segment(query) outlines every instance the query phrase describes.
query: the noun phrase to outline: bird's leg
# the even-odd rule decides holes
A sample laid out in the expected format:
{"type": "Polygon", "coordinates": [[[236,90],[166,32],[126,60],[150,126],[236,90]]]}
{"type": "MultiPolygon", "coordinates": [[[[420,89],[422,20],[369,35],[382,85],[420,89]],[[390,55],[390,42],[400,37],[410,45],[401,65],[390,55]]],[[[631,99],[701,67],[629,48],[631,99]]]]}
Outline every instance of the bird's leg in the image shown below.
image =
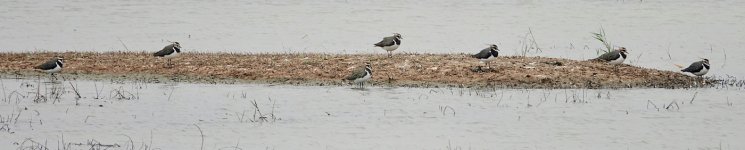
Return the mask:
{"type": "Polygon", "coordinates": [[[167,59],[166,61],[167,61],[165,66],[167,67],[165,68],[172,68],[173,66],[171,60],[172,59],[167,59]]]}
{"type": "Polygon", "coordinates": [[[391,58],[392,58],[392,51],[388,51],[388,57],[391,58]]]}
{"type": "Polygon", "coordinates": [[[701,80],[701,85],[702,85],[706,84],[703,76],[699,76],[700,82],[701,80]]]}

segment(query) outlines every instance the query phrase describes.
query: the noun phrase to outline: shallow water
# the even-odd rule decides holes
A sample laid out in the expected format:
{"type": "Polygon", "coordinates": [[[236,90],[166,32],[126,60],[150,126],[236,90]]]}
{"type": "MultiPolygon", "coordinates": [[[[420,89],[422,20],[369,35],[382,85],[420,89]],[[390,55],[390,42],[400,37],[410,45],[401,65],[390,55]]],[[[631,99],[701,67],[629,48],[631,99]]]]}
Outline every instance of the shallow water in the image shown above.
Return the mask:
{"type": "Polygon", "coordinates": [[[140,149],[144,147],[167,149],[194,149],[202,146],[200,128],[204,137],[204,149],[216,149],[236,147],[243,149],[721,149],[743,149],[745,136],[745,104],[741,99],[745,94],[742,88],[678,89],[650,89],[584,90],[580,89],[540,90],[501,89],[493,90],[397,88],[369,87],[365,91],[336,86],[319,87],[315,86],[196,84],[174,83],[149,84],[130,81],[66,81],[51,83],[35,79],[2,79],[3,95],[0,108],[0,131],[0,149],[12,149],[33,146],[32,140],[53,149],[72,143],[71,149],[89,149],[88,141],[94,140],[104,145],[119,145],[111,149],[140,149]],[[37,90],[49,99],[45,101],[34,102],[37,90]],[[255,101],[265,120],[253,116],[256,109],[251,101],[255,101]],[[77,99],[71,84],[76,86],[82,98],[77,99]]]}
{"type": "Polygon", "coordinates": [[[592,58],[598,55],[595,49],[602,47],[589,32],[597,32],[602,25],[613,44],[627,47],[631,53],[630,64],[666,70],[678,70],[672,64],[686,65],[703,57],[711,59],[713,69],[710,74],[719,76],[730,75],[745,79],[745,70],[738,68],[737,64],[745,63],[745,59],[740,58],[745,52],[739,49],[745,46],[745,28],[741,28],[745,21],[745,1],[735,0],[703,1],[657,0],[653,1],[613,0],[591,1],[581,0],[539,1],[498,1],[478,0],[456,1],[380,0],[368,1],[346,0],[321,0],[311,1],[297,0],[275,1],[176,1],[172,0],[154,1],[133,0],[123,1],[105,0],[101,1],[83,0],[51,1],[41,3],[37,1],[5,0],[0,7],[0,51],[65,51],[69,50],[82,51],[157,51],[165,45],[167,40],[180,41],[187,51],[212,52],[220,51],[235,52],[312,52],[335,53],[384,53],[382,49],[371,46],[385,36],[390,36],[394,31],[403,34],[403,44],[397,52],[442,53],[472,53],[485,47],[487,43],[498,43],[504,55],[519,55],[529,28],[542,51],[527,55],[582,59],[592,58]]]}
{"type": "MultiPolygon", "coordinates": [[[[33,79],[0,79],[3,97],[0,103],[0,150],[44,146],[54,149],[70,143],[73,149],[88,149],[91,143],[120,146],[109,149],[195,149],[202,146],[206,149],[426,149],[744,149],[745,107],[741,98],[745,93],[742,88],[666,89],[538,90],[503,89],[487,91],[463,89],[432,89],[371,87],[367,90],[354,90],[349,87],[327,87],[272,85],[225,85],[176,83],[148,84],[129,81],[67,81],[55,84],[33,79]],[[262,120],[254,114],[253,100],[264,114],[275,114],[262,120]],[[34,102],[36,93],[43,93],[47,101],[34,102]],[[70,82],[76,86],[82,98],[76,99],[70,82]]],[[[444,53],[473,53],[496,41],[504,55],[521,55],[525,40],[534,38],[542,51],[531,50],[527,55],[580,59],[594,58],[601,45],[590,35],[602,26],[613,44],[628,47],[630,54],[627,64],[666,70],[677,70],[672,64],[686,65],[702,57],[711,59],[712,69],[708,76],[731,76],[742,79],[745,73],[738,64],[743,64],[745,29],[741,27],[745,20],[745,1],[733,0],[709,1],[619,1],[615,0],[505,1],[500,2],[481,0],[453,1],[378,0],[372,1],[339,0],[235,1],[150,1],[134,0],[122,1],[102,0],[32,1],[4,0],[0,6],[0,51],[157,51],[169,41],[180,41],[187,51],[212,52],[270,52],[385,53],[371,45],[395,31],[403,35],[403,45],[395,52],[444,53]],[[526,38],[530,28],[534,36],[526,38]]]]}

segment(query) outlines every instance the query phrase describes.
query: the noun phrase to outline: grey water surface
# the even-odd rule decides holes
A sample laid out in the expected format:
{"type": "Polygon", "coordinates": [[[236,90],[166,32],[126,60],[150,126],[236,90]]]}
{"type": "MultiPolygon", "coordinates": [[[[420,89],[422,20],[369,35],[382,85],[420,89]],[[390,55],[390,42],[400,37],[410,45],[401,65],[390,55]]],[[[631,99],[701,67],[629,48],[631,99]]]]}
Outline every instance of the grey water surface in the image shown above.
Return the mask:
{"type": "MultiPolygon", "coordinates": [[[[738,149],[745,149],[745,113],[742,87],[727,87],[680,89],[500,89],[490,90],[369,87],[365,90],[355,90],[345,86],[302,86],[251,84],[142,83],[135,81],[99,80],[61,80],[53,83],[45,78],[12,79],[3,77],[0,107],[0,149],[87,149],[94,147],[105,149],[326,149],[738,149]]],[[[403,34],[402,46],[395,53],[474,53],[492,43],[499,43],[502,55],[523,55],[524,47],[530,47],[527,56],[555,57],[581,60],[595,57],[602,46],[591,34],[603,28],[613,45],[627,47],[630,53],[627,64],[657,69],[677,71],[673,64],[686,65],[703,57],[711,60],[712,68],[707,77],[745,78],[745,72],[742,68],[745,42],[745,1],[735,0],[705,1],[679,0],[563,0],[549,1],[527,0],[499,1],[477,0],[450,1],[440,0],[375,0],[369,1],[347,0],[220,1],[174,0],[147,1],[80,0],[43,1],[0,0],[0,52],[56,51],[157,51],[170,41],[179,41],[186,51],[209,52],[266,53],[302,52],[350,54],[385,52],[371,45],[394,32],[403,34]]]]}
{"type": "Polygon", "coordinates": [[[598,56],[597,49],[603,47],[591,34],[603,28],[613,45],[627,47],[631,55],[627,63],[640,66],[668,70],[678,70],[673,64],[687,65],[702,57],[710,59],[714,67],[711,74],[722,76],[728,75],[745,78],[745,71],[736,65],[744,63],[745,31],[742,26],[745,22],[745,1],[735,0],[702,1],[692,0],[559,0],[552,1],[522,0],[493,1],[485,0],[448,1],[444,0],[364,0],[292,0],[270,1],[264,0],[242,1],[231,0],[223,1],[175,0],[148,1],[144,0],[74,0],[46,1],[2,0],[0,7],[0,50],[17,52],[28,51],[157,51],[170,41],[179,41],[186,51],[210,52],[271,53],[298,52],[329,53],[385,53],[372,45],[393,32],[401,33],[404,39],[398,52],[435,53],[474,53],[492,43],[499,44],[503,55],[521,55],[525,46],[541,48],[532,50],[525,55],[579,59],[588,59],[598,56]]]}
{"type": "Polygon", "coordinates": [[[233,84],[141,83],[133,81],[120,81],[102,80],[98,81],[78,80],[50,82],[43,79],[1,79],[3,98],[0,102],[0,145],[3,149],[26,148],[44,146],[53,149],[67,145],[73,149],[86,149],[93,146],[114,145],[119,147],[102,147],[112,149],[149,148],[172,149],[196,149],[204,145],[205,149],[347,149],[738,149],[745,147],[741,141],[745,138],[745,104],[741,99],[745,94],[742,88],[660,89],[567,89],[545,90],[509,89],[481,90],[450,88],[400,88],[370,87],[365,90],[357,90],[347,86],[302,86],[251,84],[233,84]]]}

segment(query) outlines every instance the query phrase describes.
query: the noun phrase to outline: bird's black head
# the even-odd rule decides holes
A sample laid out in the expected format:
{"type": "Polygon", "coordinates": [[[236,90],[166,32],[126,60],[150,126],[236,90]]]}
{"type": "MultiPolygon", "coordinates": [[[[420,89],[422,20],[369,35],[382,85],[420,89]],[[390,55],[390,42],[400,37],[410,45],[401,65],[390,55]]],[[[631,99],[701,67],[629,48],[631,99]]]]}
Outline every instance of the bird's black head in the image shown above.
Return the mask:
{"type": "Polygon", "coordinates": [[[708,66],[709,64],[709,60],[705,58],[702,60],[704,64],[708,66]]]}
{"type": "Polygon", "coordinates": [[[398,39],[402,39],[401,34],[397,33],[393,33],[395,38],[398,39]]]}
{"type": "Polygon", "coordinates": [[[370,72],[372,72],[372,70],[371,63],[369,62],[365,62],[365,69],[370,72]]]}
{"type": "Polygon", "coordinates": [[[490,47],[491,50],[499,51],[498,46],[495,44],[491,44],[490,47]]]}
{"type": "Polygon", "coordinates": [[[618,49],[621,53],[625,54],[629,54],[628,53],[625,47],[621,47],[618,49]]]}
{"type": "Polygon", "coordinates": [[[60,56],[55,56],[55,59],[60,62],[63,62],[64,61],[64,57],[60,56]]]}
{"type": "Polygon", "coordinates": [[[173,42],[174,47],[179,48],[177,49],[181,49],[181,47],[179,42],[173,42]]]}

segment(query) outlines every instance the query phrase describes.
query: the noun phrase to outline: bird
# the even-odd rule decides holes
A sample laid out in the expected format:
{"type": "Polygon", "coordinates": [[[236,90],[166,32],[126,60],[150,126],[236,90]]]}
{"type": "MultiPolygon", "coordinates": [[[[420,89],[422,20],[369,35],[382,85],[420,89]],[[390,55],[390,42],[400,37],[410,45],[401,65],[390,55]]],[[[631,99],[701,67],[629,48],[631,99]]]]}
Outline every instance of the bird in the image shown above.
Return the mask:
{"type": "Polygon", "coordinates": [[[613,65],[621,64],[626,59],[628,54],[625,47],[621,47],[616,50],[608,52],[594,59],[594,60],[606,62],[613,65]]]}
{"type": "MultiPolygon", "coordinates": [[[[490,46],[482,50],[478,53],[473,55],[471,55],[471,57],[479,59],[481,63],[485,63],[489,68],[489,63],[492,61],[497,57],[498,57],[498,52],[499,50],[497,45],[495,44],[491,44],[490,46]]],[[[479,67],[479,70],[481,70],[481,67],[479,67]]]]}
{"type": "MultiPolygon", "coordinates": [[[[710,67],[709,60],[704,58],[704,59],[700,61],[694,62],[686,68],[679,71],[685,72],[689,72],[697,76],[702,76],[709,72],[710,67]]],[[[681,66],[677,66],[681,68],[683,67],[681,66]]]]}
{"type": "Polygon", "coordinates": [[[172,65],[171,62],[171,58],[178,56],[181,51],[181,47],[179,42],[171,42],[173,43],[166,46],[161,50],[153,54],[153,56],[158,57],[166,58],[167,60],[167,64],[165,65],[172,65]]]}
{"type": "Polygon", "coordinates": [[[55,57],[50,60],[49,60],[46,62],[34,67],[34,69],[38,69],[42,71],[50,74],[52,78],[56,79],[57,78],[53,75],[56,73],[57,73],[61,72],[64,66],[64,58],[60,56],[55,56],[55,57]]]}
{"type": "Polygon", "coordinates": [[[370,63],[368,62],[366,62],[364,68],[358,68],[352,71],[352,73],[344,79],[354,82],[353,83],[358,85],[360,89],[363,89],[364,87],[364,83],[372,78],[372,68],[370,63]]]}
{"type": "Polygon", "coordinates": [[[399,46],[400,46],[402,37],[401,36],[399,33],[392,33],[395,35],[388,37],[384,37],[383,40],[375,44],[374,43],[375,47],[380,47],[388,52],[388,56],[389,58],[392,57],[392,51],[396,50],[399,46]]]}

